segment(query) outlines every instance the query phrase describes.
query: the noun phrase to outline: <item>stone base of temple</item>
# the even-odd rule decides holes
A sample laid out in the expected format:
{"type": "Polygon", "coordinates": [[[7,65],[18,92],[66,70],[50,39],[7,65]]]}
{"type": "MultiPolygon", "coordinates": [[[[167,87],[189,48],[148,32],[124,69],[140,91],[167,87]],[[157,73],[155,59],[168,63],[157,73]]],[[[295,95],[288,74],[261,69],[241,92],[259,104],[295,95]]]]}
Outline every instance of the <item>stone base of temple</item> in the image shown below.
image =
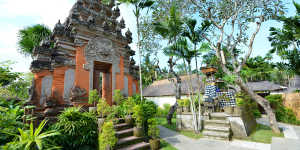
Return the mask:
{"type": "MultiPolygon", "coordinates": [[[[206,137],[217,139],[228,140],[232,138],[232,137],[242,139],[248,136],[255,130],[256,126],[256,122],[254,116],[250,113],[246,111],[243,110],[238,113],[212,112],[214,113],[202,113],[201,118],[201,123],[203,131],[203,135],[206,137]]],[[[191,112],[177,112],[176,119],[176,124],[177,130],[190,130],[190,131],[194,130],[193,127],[193,117],[191,112]]],[[[197,117],[198,119],[198,114],[197,117]]]]}

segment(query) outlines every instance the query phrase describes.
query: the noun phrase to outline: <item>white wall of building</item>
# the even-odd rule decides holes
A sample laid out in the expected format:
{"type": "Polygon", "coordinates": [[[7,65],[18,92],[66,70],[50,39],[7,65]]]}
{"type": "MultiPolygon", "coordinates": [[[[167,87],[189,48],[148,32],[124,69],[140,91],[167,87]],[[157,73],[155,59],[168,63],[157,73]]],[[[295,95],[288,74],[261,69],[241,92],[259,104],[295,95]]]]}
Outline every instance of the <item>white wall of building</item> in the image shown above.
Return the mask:
{"type": "MultiPolygon", "coordinates": [[[[162,96],[158,97],[144,97],[146,98],[151,101],[152,101],[160,107],[163,108],[163,105],[166,104],[170,104],[171,106],[175,104],[176,100],[175,96],[162,96]]],[[[182,95],[181,98],[182,99],[187,98],[187,97],[186,95],[182,95]]]]}

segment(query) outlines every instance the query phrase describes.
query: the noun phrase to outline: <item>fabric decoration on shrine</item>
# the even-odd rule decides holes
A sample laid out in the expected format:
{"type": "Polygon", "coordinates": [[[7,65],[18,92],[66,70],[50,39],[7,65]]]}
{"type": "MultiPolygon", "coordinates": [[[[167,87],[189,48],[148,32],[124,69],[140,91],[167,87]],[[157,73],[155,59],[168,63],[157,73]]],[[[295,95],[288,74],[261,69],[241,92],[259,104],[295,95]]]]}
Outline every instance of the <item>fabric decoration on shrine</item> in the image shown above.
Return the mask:
{"type": "Polygon", "coordinates": [[[207,85],[205,88],[205,92],[204,96],[205,102],[213,102],[213,101],[217,96],[216,90],[216,86],[214,85],[207,85]]]}
{"type": "Polygon", "coordinates": [[[233,92],[217,92],[217,96],[222,98],[219,100],[219,106],[223,108],[223,107],[228,106],[236,107],[234,106],[236,106],[236,102],[235,97],[233,92]],[[224,98],[222,99],[223,96],[227,98],[226,99],[224,98]]]}

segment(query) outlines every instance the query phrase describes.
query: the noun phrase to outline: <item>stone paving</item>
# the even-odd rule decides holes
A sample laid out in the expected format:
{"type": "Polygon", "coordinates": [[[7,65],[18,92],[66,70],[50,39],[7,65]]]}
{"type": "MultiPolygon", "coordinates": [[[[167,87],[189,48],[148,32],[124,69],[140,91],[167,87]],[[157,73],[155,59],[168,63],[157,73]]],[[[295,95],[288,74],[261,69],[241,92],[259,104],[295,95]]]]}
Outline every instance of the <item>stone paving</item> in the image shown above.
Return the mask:
{"type": "MultiPolygon", "coordinates": [[[[238,140],[228,141],[214,140],[205,138],[197,139],[192,139],[164,127],[160,126],[160,134],[161,138],[175,147],[180,150],[236,150],[300,150],[300,127],[286,124],[282,123],[279,123],[279,127],[283,129],[284,134],[285,138],[280,138],[274,137],[271,144],[267,144],[238,140]]],[[[256,121],[262,124],[268,125],[268,121],[263,118],[256,121]]]]}
{"type": "Polygon", "coordinates": [[[254,150],[256,149],[243,148],[233,145],[229,144],[232,142],[217,140],[213,140],[205,138],[197,139],[192,139],[164,127],[160,126],[160,134],[161,138],[175,147],[179,150],[224,150],[254,150]]]}

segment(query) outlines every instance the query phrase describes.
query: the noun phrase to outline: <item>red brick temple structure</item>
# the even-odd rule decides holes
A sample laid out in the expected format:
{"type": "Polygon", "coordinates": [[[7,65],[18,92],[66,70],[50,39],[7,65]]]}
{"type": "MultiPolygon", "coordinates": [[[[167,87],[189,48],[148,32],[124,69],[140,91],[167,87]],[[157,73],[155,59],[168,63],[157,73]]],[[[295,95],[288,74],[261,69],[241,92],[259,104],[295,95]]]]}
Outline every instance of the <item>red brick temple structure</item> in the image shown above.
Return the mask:
{"type": "Polygon", "coordinates": [[[128,30],[123,36],[121,30],[125,28],[125,23],[123,19],[118,19],[120,15],[119,7],[114,5],[114,0],[108,5],[102,4],[100,0],[78,0],[74,5],[64,23],[58,22],[55,26],[52,34],[49,38],[42,41],[40,46],[34,48],[33,59],[30,69],[34,74],[34,78],[33,85],[30,91],[30,102],[36,106],[41,110],[47,112],[47,108],[54,108],[58,107],[63,108],[72,105],[80,105],[87,104],[89,90],[97,89],[104,99],[112,106],[113,102],[112,96],[115,89],[120,89],[125,96],[130,96],[139,92],[138,79],[138,69],[132,57],[136,53],[128,46],[132,41],[132,33],[128,30]]]}

